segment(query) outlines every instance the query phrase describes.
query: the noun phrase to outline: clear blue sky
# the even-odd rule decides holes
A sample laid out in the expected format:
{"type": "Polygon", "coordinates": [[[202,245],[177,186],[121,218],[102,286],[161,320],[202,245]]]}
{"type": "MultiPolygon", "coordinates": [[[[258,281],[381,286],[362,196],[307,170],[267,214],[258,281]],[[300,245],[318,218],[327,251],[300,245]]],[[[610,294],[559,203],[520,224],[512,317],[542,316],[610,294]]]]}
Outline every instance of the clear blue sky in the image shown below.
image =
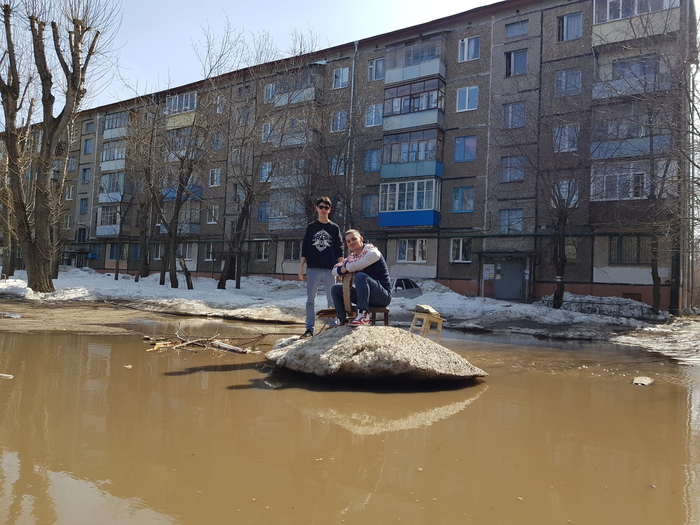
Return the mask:
{"type": "Polygon", "coordinates": [[[222,32],[226,15],[234,28],[254,33],[268,30],[280,49],[288,49],[291,30],[296,29],[304,32],[311,28],[318,37],[322,48],[342,44],[429,21],[491,3],[494,0],[438,0],[431,2],[412,0],[354,0],[347,2],[312,0],[301,2],[270,0],[263,2],[250,1],[228,2],[169,0],[122,0],[122,23],[115,40],[115,45],[121,76],[127,79],[136,92],[125,87],[119,77],[111,74],[101,79],[102,90],[88,101],[85,107],[93,107],[191,82],[201,79],[201,68],[192,49],[192,41],[201,39],[201,28],[209,25],[218,33],[222,32]]]}

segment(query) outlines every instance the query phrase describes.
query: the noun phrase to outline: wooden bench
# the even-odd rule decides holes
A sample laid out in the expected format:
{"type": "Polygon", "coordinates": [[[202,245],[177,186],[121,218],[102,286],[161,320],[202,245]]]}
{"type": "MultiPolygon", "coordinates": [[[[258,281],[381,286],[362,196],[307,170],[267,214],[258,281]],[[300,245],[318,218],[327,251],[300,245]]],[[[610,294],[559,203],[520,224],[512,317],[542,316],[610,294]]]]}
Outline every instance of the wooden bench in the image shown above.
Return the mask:
{"type": "MultiPolygon", "coordinates": [[[[354,274],[352,273],[346,273],[343,277],[343,295],[346,319],[354,319],[357,314],[356,310],[353,310],[353,306],[351,303],[350,292],[354,274]]],[[[389,307],[369,307],[369,311],[371,318],[371,325],[376,327],[377,314],[382,314],[382,318],[384,326],[389,326],[389,307]]],[[[336,318],[337,314],[334,308],[326,308],[318,311],[316,315],[320,318],[336,318]]]]}

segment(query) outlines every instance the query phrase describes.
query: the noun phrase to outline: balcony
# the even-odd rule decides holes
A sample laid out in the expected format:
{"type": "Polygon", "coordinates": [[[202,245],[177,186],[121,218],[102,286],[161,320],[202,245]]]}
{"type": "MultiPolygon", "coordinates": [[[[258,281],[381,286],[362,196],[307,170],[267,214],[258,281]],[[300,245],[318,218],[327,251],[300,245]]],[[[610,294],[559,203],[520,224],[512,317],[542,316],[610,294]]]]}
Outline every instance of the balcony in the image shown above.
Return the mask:
{"type": "Polygon", "coordinates": [[[307,221],[306,216],[302,214],[303,215],[291,215],[287,216],[281,215],[275,216],[271,216],[268,221],[268,227],[270,232],[279,231],[299,230],[303,231],[307,221]]]}
{"type": "Polygon", "coordinates": [[[440,57],[417,64],[389,69],[385,70],[385,84],[391,84],[405,82],[424,77],[439,75],[445,79],[445,65],[440,57]]]}
{"type": "Polygon", "coordinates": [[[628,78],[611,80],[594,83],[592,91],[592,98],[598,100],[643,93],[651,93],[669,90],[671,87],[671,82],[669,76],[660,74],[653,78],[628,78]]]}
{"type": "Polygon", "coordinates": [[[412,177],[442,177],[443,173],[443,166],[442,162],[435,160],[425,160],[427,161],[407,162],[403,163],[387,164],[381,166],[381,179],[405,178],[412,177]]]}
{"type": "Polygon", "coordinates": [[[103,172],[123,170],[125,169],[126,162],[124,158],[120,159],[105,161],[100,162],[100,168],[103,172]]]}
{"type": "MultiPolygon", "coordinates": [[[[650,154],[651,148],[651,137],[632,138],[621,140],[616,140],[592,142],[591,147],[591,159],[598,160],[646,156],[650,154]]],[[[656,135],[653,139],[653,149],[655,154],[668,152],[671,148],[672,140],[670,135],[656,135]]]]}
{"type": "MultiPolygon", "coordinates": [[[[179,223],[177,227],[178,235],[200,235],[201,226],[199,223],[179,223]]],[[[167,229],[165,225],[161,224],[159,230],[161,234],[167,234],[167,229]]]]}
{"type": "Polygon", "coordinates": [[[424,126],[437,126],[444,128],[445,115],[442,109],[436,109],[420,111],[416,112],[384,117],[383,120],[383,127],[384,131],[394,131],[402,129],[424,126]]]}
{"type": "MultiPolygon", "coordinates": [[[[593,26],[592,43],[594,47],[640,38],[648,38],[654,35],[674,34],[681,29],[681,17],[680,8],[674,7],[650,13],[642,13],[635,16],[626,17],[597,24],[593,26]]],[[[665,0],[665,8],[678,3],[676,2],[665,0]]]]}
{"type": "Polygon", "coordinates": [[[315,87],[310,87],[302,89],[296,90],[285,93],[279,93],[275,94],[273,100],[276,107],[286,106],[285,105],[311,101],[315,100],[316,95],[316,91],[315,87]]]}
{"type": "Polygon", "coordinates": [[[116,237],[120,233],[120,227],[119,223],[114,225],[97,225],[95,233],[97,237],[116,237]]]}
{"type": "Polygon", "coordinates": [[[409,211],[379,212],[379,226],[382,227],[439,227],[440,223],[440,212],[433,210],[420,210],[416,211],[409,211]]]}

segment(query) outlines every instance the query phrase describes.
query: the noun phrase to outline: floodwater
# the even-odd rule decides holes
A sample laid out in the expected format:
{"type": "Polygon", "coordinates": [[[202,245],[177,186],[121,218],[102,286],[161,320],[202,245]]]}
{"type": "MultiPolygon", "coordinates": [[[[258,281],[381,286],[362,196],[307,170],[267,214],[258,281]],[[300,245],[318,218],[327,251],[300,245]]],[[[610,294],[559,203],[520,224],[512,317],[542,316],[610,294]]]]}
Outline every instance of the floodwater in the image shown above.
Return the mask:
{"type": "MultiPolygon", "coordinates": [[[[139,335],[103,336],[56,333],[26,334],[0,333],[0,373],[14,374],[14,379],[0,379],[0,524],[254,524],[535,524],[695,525],[700,523],[700,377],[699,370],[641,350],[585,345],[517,345],[444,337],[442,342],[491,375],[480,383],[420,390],[390,385],[336,385],[296,375],[274,373],[262,354],[154,351],[139,335]],[[630,384],[636,375],[652,376],[656,382],[647,388],[630,384]]],[[[243,339],[258,331],[299,332],[299,328],[220,323],[243,339]]],[[[140,330],[153,334],[177,328],[145,325],[140,330]]],[[[280,333],[262,340],[268,346],[280,333]]],[[[193,324],[191,334],[205,326],[193,324]]]]}

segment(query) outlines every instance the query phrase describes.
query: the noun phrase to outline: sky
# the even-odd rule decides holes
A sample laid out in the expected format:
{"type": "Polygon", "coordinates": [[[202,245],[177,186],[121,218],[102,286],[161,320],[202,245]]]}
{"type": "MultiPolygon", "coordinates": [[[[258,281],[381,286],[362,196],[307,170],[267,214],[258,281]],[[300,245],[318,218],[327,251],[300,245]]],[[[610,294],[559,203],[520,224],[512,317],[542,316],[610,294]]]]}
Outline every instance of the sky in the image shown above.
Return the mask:
{"type": "Polygon", "coordinates": [[[222,33],[226,17],[233,28],[254,34],[267,30],[281,50],[289,49],[291,31],[296,30],[306,33],[310,30],[318,37],[321,48],[343,44],[441,18],[495,2],[491,0],[442,0],[434,2],[411,0],[356,0],[338,3],[319,0],[296,2],[273,0],[262,2],[241,1],[228,3],[205,0],[197,2],[178,0],[122,0],[122,20],[113,47],[119,70],[113,68],[99,79],[98,93],[93,92],[85,104],[86,109],[193,82],[202,79],[201,68],[191,44],[202,39],[202,27],[210,27],[218,34],[222,33]]]}

